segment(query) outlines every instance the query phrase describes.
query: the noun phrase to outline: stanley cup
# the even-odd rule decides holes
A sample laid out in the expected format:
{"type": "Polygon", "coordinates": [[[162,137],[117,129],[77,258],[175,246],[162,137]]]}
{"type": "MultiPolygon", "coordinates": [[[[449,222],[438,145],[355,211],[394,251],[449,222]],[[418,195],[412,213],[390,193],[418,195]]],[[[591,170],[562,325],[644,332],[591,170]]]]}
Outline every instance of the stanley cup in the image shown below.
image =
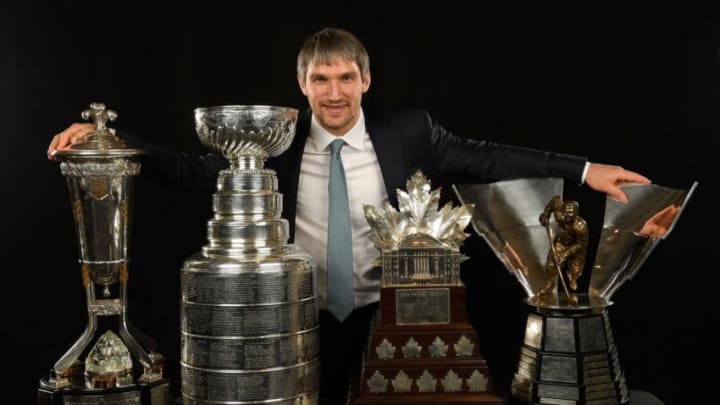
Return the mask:
{"type": "Polygon", "coordinates": [[[552,178],[523,179],[476,185],[460,184],[452,186],[461,202],[475,204],[472,222],[474,229],[486,242],[511,274],[517,278],[527,295],[526,302],[532,307],[527,319],[525,336],[512,386],[512,397],[520,403],[625,404],[630,400],[610,326],[607,309],[612,303],[612,297],[621,285],[634,277],[645,260],[661,240],[668,237],[697,185],[693,184],[688,190],[673,189],[652,184],[646,185],[629,184],[622,187],[629,200],[626,204],[607,197],[603,224],[589,281],[578,280],[584,267],[561,269],[565,255],[556,237],[563,233],[564,215],[576,218],[578,203],[562,199],[562,179],[552,178]],[[550,221],[552,206],[570,207],[569,215],[560,210],[555,212],[556,221],[550,221]],[[578,285],[589,285],[586,293],[575,293],[578,285]]]}
{"type": "Polygon", "coordinates": [[[80,256],[79,260],[88,313],[88,324],[84,332],[67,352],[55,363],[49,377],[41,380],[38,394],[39,404],[89,405],[112,404],[145,405],[165,405],[169,403],[168,382],[163,376],[164,357],[154,351],[155,343],[131,326],[127,317],[128,269],[128,244],[132,177],[139,173],[141,150],[129,148],[106,127],[107,120],[115,120],[117,114],[100,103],[94,103],[81,114],[84,119],[93,119],[96,129],[71,147],[56,154],[61,170],[67,181],[76,228],[80,256]]]}
{"type": "Polygon", "coordinates": [[[280,154],[288,148],[295,134],[297,110],[288,108],[250,105],[201,108],[195,110],[196,130],[203,145],[225,156],[231,166],[220,172],[213,200],[214,216],[208,222],[208,242],[201,251],[186,260],[181,272],[182,395],[184,404],[254,404],[303,405],[317,403],[319,388],[318,331],[318,312],[313,275],[314,263],[309,256],[287,243],[289,236],[288,221],[282,218],[282,195],[277,192],[277,177],[275,171],[263,168],[266,159],[280,154]]]}

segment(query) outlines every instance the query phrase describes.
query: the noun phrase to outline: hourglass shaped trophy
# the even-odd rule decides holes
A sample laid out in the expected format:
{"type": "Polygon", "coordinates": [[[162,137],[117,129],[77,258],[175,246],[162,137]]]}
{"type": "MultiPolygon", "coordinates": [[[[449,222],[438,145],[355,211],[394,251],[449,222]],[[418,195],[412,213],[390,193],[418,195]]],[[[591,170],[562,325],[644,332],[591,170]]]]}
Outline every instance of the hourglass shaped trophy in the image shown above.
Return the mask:
{"type": "Polygon", "coordinates": [[[195,109],[196,130],[203,145],[224,155],[231,166],[220,172],[213,198],[214,217],[208,221],[208,242],[201,251],[185,260],[181,276],[182,402],[187,405],[214,404],[245,404],[304,405],[317,403],[319,390],[318,310],[313,279],[314,264],[311,257],[287,243],[289,236],[288,220],[282,218],[282,195],[277,192],[278,181],[275,171],[263,168],[265,159],[279,155],[289,147],[295,134],[297,110],[283,107],[230,105],[195,109]]]}
{"type": "Polygon", "coordinates": [[[461,202],[475,204],[472,222],[475,231],[482,236],[507,269],[518,279],[527,294],[526,303],[530,306],[523,343],[511,390],[513,401],[523,403],[582,404],[624,404],[630,401],[616,346],[613,340],[607,308],[619,286],[633,277],[660,240],[668,237],[698,183],[693,184],[688,190],[673,189],[652,184],[646,185],[629,184],[622,187],[629,200],[628,204],[607,198],[603,226],[591,271],[588,292],[577,292],[577,283],[584,270],[584,258],[577,255],[580,245],[587,247],[587,225],[578,214],[579,204],[562,198],[562,178],[523,179],[476,185],[458,184],[452,186],[461,202]]]}
{"type": "Polygon", "coordinates": [[[55,364],[48,377],[41,379],[38,397],[40,405],[81,405],[118,404],[163,405],[169,404],[168,381],[163,377],[164,357],[155,351],[155,343],[130,326],[127,316],[128,260],[128,240],[130,225],[130,205],[132,189],[132,176],[139,174],[141,150],[128,148],[105,124],[115,119],[117,114],[100,103],[93,103],[88,110],[83,111],[82,118],[94,120],[96,129],[68,149],[57,152],[61,170],[67,181],[76,228],[80,256],[79,260],[88,313],[88,324],[84,332],[74,344],[55,364]]]}

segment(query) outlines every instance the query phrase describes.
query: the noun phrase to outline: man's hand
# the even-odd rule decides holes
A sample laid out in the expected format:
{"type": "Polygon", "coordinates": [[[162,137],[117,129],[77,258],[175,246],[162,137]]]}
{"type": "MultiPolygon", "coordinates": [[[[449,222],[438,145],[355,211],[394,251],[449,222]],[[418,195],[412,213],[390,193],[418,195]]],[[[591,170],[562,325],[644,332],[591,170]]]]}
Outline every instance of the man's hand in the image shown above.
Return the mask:
{"type": "Polygon", "coordinates": [[[652,240],[656,240],[661,237],[662,237],[667,233],[675,218],[680,213],[680,207],[672,204],[655,214],[644,223],[642,229],[637,232],[639,235],[651,238],[652,240]]]}
{"type": "Polygon", "coordinates": [[[95,130],[94,124],[90,123],[75,123],[53,137],[49,146],[47,153],[49,160],[55,160],[54,154],[59,150],[63,150],[67,149],[72,145],[78,142],[85,135],[95,130]]]}
{"type": "Polygon", "coordinates": [[[590,163],[586,176],[585,183],[594,190],[606,193],[610,197],[624,203],[628,202],[627,195],[620,189],[620,185],[627,183],[649,184],[652,181],[638,173],[624,169],[620,166],[590,163]]]}

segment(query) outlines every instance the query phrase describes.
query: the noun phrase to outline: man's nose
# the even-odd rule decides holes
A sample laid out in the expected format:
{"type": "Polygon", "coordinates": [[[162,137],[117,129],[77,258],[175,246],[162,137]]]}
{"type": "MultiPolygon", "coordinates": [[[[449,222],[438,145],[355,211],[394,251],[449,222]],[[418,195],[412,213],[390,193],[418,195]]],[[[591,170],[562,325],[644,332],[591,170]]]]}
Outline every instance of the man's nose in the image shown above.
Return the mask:
{"type": "Polygon", "coordinates": [[[328,92],[330,97],[334,99],[339,98],[342,92],[341,90],[341,86],[339,82],[332,79],[329,83],[329,87],[328,92]]]}

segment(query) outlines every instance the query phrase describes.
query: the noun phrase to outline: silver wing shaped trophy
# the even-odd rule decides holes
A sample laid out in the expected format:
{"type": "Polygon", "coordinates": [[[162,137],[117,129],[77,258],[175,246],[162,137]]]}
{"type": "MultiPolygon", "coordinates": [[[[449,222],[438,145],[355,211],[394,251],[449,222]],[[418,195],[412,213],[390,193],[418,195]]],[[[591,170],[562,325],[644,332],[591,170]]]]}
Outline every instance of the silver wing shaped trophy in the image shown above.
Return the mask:
{"type": "Polygon", "coordinates": [[[603,225],[591,272],[588,291],[578,292],[579,279],[583,276],[588,239],[588,225],[578,214],[579,206],[576,202],[562,199],[563,180],[558,178],[537,178],[505,181],[488,184],[457,184],[452,186],[462,204],[475,204],[472,223],[475,230],[487,243],[509,272],[515,276],[527,294],[526,301],[531,307],[527,320],[525,336],[512,386],[512,397],[521,403],[624,404],[629,402],[628,392],[611,331],[607,308],[612,302],[612,297],[621,285],[634,277],[645,260],[661,240],[668,237],[697,186],[697,181],[687,190],[675,189],[652,184],[647,185],[629,184],[622,187],[630,201],[625,204],[607,197],[603,225]]]}

